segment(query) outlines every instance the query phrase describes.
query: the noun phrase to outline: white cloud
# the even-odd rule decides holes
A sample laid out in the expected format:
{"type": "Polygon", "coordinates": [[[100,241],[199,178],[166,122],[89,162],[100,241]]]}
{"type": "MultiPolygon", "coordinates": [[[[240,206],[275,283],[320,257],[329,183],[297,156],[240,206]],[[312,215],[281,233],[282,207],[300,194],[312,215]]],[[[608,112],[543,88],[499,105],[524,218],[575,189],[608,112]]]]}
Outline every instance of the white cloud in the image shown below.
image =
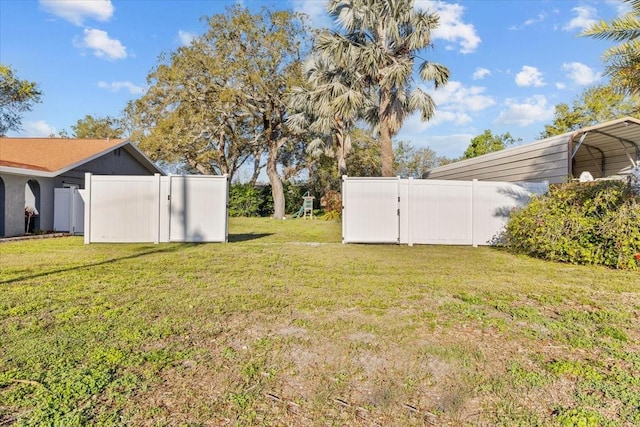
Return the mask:
{"type": "Polygon", "coordinates": [[[545,84],[542,77],[542,73],[535,67],[525,65],[520,72],[516,74],[515,82],[518,86],[525,87],[532,86],[537,87],[544,86],[545,84]]]}
{"type": "Polygon", "coordinates": [[[427,130],[446,123],[448,128],[457,128],[466,127],[473,122],[472,114],[477,113],[495,104],[495,100],[491,97],[484,95],[485,88],[477,86],[465,87],[460,81],[451,81],[446,85],[436,90],[428,91],[436,104],[436,110],[432,118],[426,122],[421,121],[420,114],[416,113],[408,117],[396,139],[411,141],[416,146],[428,146],[439,154],[451,157],[457,157],[466,149],[472,136],[466,135],[462,138],[458,135],[435,137],[429,136],[427,130]]]}
{"type": "Polygon", "coordinates": [[[92,50],[95,56],[112,60],[119,59],[123,59],[127,57],[126,47],[123,46],[119,40],[110,38],[107,32],[102,30],[86,28],[84,31],[84,37],[82,41],[75,40],[74,45],[79,48],[87,48],[92,50]]]}
{"type": "Polygon", "coordinates": [[[438,156],[444,156],[450,158],[456,158],[462,155],[470,143],[471,139],[475,137],[476,135],[464,133],[455,133],[457,134],[445,135],[431,135],[427,134],[422,136],[416,137],[411,141],[413,146],[418,147],[428,147],[432,150],[435,151],[438,156]]]}
{"type": "Polygon", "coordinates": [[[178,34],[178,38],[180,42],[181,45],[185,46],[189,46],[193,40],[196,36],[196,34],[180,30],[179,29],[178,34]]]}
{"type": "Polygon", "coordinates": [[[543,12],[541,13],[540,13],[534,18],[527,19],[523,24],[518,26],[514,25],[508,28],[510,30],[521,30],[526,27],[530,26],[543,21],[547,18],[547,14],[543,12]]]}
{"type": "Polygon", "coordinates": [[[566,84],[562,82],[559,82],[555,83],[556,88],[560,90],[562,90],[566,88],[566,84]]]}
{"type": "Polygon", "coordinates": [[[588,6],[579,6],[572,9],[576,16],[561,28],[566,31],[578,30],[582,31],[593,24],[597,22],[596,18],[597,12],[595,8],[588,6]]]}
{"type": "Polygon", "coordinates": [[[74,24],[79,26],[83,25],[84,20],[88,18],[92,18],[102,22],[107,21],[113,16],[114,8],[110,0],[88,1],[52,0],[40,0],[40,4],[43,9],[74,24]]]}
{"type": "Polygon", "coordinates": [[[573,62],[569,63],[563,63],[562,68],[566,72],[566,76],[570,79],[575,83],[579,85],[589,85],[595,83],[601,79],[601,75],[588,66],[579,62],[573,62]]]}
{"type": "Polygon", "coordinates": [[[459,4],[453,4],[438,0],[416,0],[416,8],[433,12],[437,12],[440,19],[438,27],[434,29],[432,33],[433,39],[440,39],[454,43],[459,43],[461,53],[469,53],[474,52],[479,45],[481,40],[477,34],[473,24],[465,23],[462,18],[465,8],[459,4]]]}
{"type": "Polygon", "coordinates": [[[433,128],[445,123],[448,130],[459,129],[469,127],[464,125],[471,123],[472,119],[467,114],[443,111],[437,110],[433,118],[427,122],[422,122],[419,114],[411,115],[405,122],[399,133],[395,139],[411,142],[414,147],[428,147],[436,152],[439,156],[458,157],[464,152],[473,136],[469,134],[459,133],[443,136],[435,136],[431,134],[433,128]]]}
{"type": "Polygon", "coordinates": [[[544,13],[539,13],[536,18],[531,18],[525,21],[524,25],[527,26],[533,25],[533,24],[544,21],[546,18],[546,14],[544,13]]]}
{"type": "Polygon", "coordinates": [[[112,92],[118,92],[121,90],[127,90],[131,94],[137,95],[145,93],[145,87],[136,85],[134,83],[127,81],[115,81],[110,83],[103,81],[99,81],[97,85],[99,88],[108,90],[112,92]]]}
{"type": "Polygon", "coordinates": [[[37,137],[49,137],[49,136],[57,133],[57,130],[52,126],[48,124],[43,120],[37,121],[27,121],[23,122],[22,126],[23,130],[19,132],[20,136],[37,137]]]}
{"type": "Polygon", "coordinates": [[[554,115],[555,107],[548,105],[546,97],[541,95],[537,95],[520,102],[514,99],[509,99],[505,100],[507,110],[501,112],[495,123],[500,124],[512,124],[524,127],[536,122],[546,121],[552,119],[554,115]]]}
{"type": "Polygon", "coordinates": [[[632,8],[630,4],[626,2],[623,2],[619,0],[606,0],[606,3],[611,6],[614,7],[618,15],[624,15],[632,11],[632,8]]]}
{"type": "Polygon", "coordinates": [[[478,80],[482,79],[487,76],[491,75],[491,71],[485,68],[479,67],[478,66],[472,76],[473,80],[478,80]]]}
{"type": "Polygon", "coordinates": [[[316,28],[330,28],[333,26],[333,22],[326,9],[327,1],[309,0],[292,0],[293,8],[296,12],[303,13],[309,16],[312,26],[316,28]]]}
{"type": "Polygon", "coordinates": [[[482,94],[486,91],[484,87],[477,86],[465,87],[460,81],[450,81],[445,86],[433,91],[431,95],[436,105],[438,110],[461,112],[476,112],[481,111],[495,104],[495,100],[492,97],[482,94]]]}

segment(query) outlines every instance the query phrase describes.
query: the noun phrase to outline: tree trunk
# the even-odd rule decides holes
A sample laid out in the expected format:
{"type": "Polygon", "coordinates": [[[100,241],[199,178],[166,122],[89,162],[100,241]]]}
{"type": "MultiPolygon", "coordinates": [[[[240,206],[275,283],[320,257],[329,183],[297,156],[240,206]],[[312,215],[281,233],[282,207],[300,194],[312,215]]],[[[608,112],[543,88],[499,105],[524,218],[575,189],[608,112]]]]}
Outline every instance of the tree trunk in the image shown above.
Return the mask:
{"type": "Polygon", "coordinates": [[[393,159],[393,150],[392,146],[391,133],[388,122],[388,118],[386,118],[386,111],[389,106],[390,100],[389,92],[383,90],[380,95],[379,118],[381,152],[382,174],[383,177],[390,177],[394,176],[393,159]]]}
{"type": "Polygon", "coordinates": [[[266,172],[272,189],[272,194],[274,206],[274,211],[273,218],[278,219],[283,219],[285,215],[285,201],[283,184],[277,169],[277,159],[278,147],[276,142],[270,143],[266,168],[266,172]]]}
{"type": "Polygon", "coordinates": [[[265,165],[261,165],[262,157],[264,152],[264,148],[257,147],[253,149],[253,171],[252,176],[249,182],[254,187],[260,175],[261,168],[265,165]]]}
{"type": "Polygon", "coordinates": [[[338,129],[336,133],[336,153],[338,170],[340,179],[343,175],[347,175],[346,155],[345,140],[345,136],[342,130],[338,129]]]}

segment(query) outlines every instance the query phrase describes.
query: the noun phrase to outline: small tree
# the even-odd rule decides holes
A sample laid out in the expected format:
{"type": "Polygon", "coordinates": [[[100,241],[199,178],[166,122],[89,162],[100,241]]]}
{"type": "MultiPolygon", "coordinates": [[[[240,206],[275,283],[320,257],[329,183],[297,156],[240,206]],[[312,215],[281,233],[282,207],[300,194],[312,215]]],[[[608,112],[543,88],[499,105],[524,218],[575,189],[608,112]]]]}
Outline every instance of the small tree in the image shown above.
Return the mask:
{"type": "Polygon", "coordinates": [[[621,117],[640,113],[640,95],[627,95],[617,92],[613,86],[609,85],[604,86],[600,85],[587,88],[572,102],[571,106],[565,103],[557,104],[555,108],[554,119],[551,124],[545,125],[545,129],[541,134],[541,139],[570,132],[581,128],[616,119],[621,117]]]}
{"type": "Polygon", "coordinates": [[[124,128],[121,120],[108,116],[101,118],[87,115],[82,119],[78,120],[76,124],[71,126],[75,138],[105,139],[114,138],[112,139],[122,138],[124,135],[124,128]]]}
{"type": "Polygon", "coordinates": [[[418,148],[412,146],[410,142],[400,141],[395,144],[394,153],[394,168],[398,176],[407,177],[421,178],[426,171],[433,168],[437,165],[437,160],[436,153],[428,147],[418,148]]]}
{"type": "Polygon", "coordinates": [[[34,104],[41,102],[41,97],[42,93],[35,82],[31,82],[26,80],[20,80],[15,74],[14,70],[8,66],[0,63],[0,136],[4,135],[11,130],[15,131],[20,130],[22,113],[30,111],[34,104]]]}
{"type": "Polygon", "coordinates": [[[521,142],[521,139],[515,139],[508,132],[502,135],[493,135],[490,130],[485,130],[484,133],[473,138],[464,153],[462,159],[468,159],[480,156],[485,154],[502,150],[511,145],[521,142]]]}

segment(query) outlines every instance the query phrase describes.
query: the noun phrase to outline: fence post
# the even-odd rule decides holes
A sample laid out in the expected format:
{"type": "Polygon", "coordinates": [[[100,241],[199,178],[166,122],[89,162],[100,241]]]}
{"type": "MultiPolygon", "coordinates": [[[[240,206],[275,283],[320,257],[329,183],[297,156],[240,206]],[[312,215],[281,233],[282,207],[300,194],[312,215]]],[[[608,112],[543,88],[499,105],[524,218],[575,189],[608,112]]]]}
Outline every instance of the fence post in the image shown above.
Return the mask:
{"type": "Polygon", "coordinates": [[[413,237],[412,222],[413,219],[411,215],[412,209],[413,191],[414,178],[409,176],[408,180],[407,203],[407,211],[405,216],[407,223],[407,236],[408,246],[413,246],[413,241],[414,241],[413,237]]]}
{"type": "Polygon", "coordinates": [[[348,177],[347,175],[342,175],[341,195],[341,206],[342,240],[342,244],[345,244],[345,239],[346,221],[347,217],[346,216],[345,201],[347,181],[348,177]]]}
{"type": "Polygon", "coordinates": [[[155,172],[154,177],[156,180],[155,192],[154,197],[155,206],[156,206],[154,218],[153,217],[155,233],[154,244],[158,244],[160,240],[160,231],[161,223],[160,219],[161,201],[161,175],[155,172]]]}
{"type": "Polygon", "coordinates": [[[85,173],[85,177],[84,214],[84,244],[89,244],[91,241],[91,191],[92,173],[85,173]]]}
{"type": "Polygon", "coordinates": [[[477,187],[478,180],[473,178],[472,183],[472,191],[471,210],[472,214],[471,223],[472,247],[477,248],[478,244],[476,235],[477,233],[477,228],[475,224],[477,216],[477,211],[476,213],[477,205],[476,200],[478,188],[477,187]]]}

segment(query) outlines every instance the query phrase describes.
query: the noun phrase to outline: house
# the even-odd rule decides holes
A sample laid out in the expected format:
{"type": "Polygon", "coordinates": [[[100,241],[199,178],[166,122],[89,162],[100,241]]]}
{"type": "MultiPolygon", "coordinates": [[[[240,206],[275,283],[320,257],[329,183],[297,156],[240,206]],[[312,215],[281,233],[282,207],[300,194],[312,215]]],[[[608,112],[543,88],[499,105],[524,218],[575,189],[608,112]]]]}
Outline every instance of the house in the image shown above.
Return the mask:
{"type": "Polygon", "coordinates": [[[552,184],[565,182],[574,177],[578,177],[584,172],[588,172],[594,179],[631,174],[633,168],[640,164],[640,120],[630,117],[625,117],[620,119],[603,123],[568,133],[525,144],[431,169],[423,174],[424,179],[502,181],[512,182],[547,181],[552,184]]]}
{"type": "Polygon", "coordinates": [[[54,230],[54,188],[83,188],[86,172],[102,175],[144,175],[165,174],[130,141],[122,139],[77,139],[55,138],[0,138],[0,238],[25,234],[28,221],[29,231],[54,230]],[[27,220],[27,212],[38,213],[27,220]]]}

